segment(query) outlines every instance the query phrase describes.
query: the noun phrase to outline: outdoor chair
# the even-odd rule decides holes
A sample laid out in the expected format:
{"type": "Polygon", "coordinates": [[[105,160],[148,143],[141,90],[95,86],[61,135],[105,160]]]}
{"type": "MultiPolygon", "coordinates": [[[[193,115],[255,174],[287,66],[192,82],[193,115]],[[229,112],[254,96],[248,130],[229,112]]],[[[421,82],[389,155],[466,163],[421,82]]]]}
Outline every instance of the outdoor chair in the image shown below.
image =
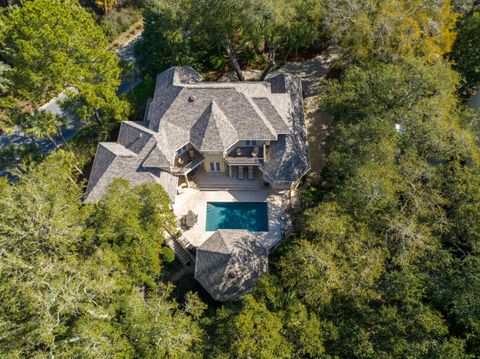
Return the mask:
{"type": "Polygon", "coordinates": [[[239,166],[238,169],[238,178],[239,180],[243,180],[244,178],[244,170],[243,166],[239,166]]]}
{"type": "Polygon", "coordinates": [[[253,166],[249,166],[248,169],[248,180],[253,180],[254,178],[254,170],[253,166]]]}
{"type": "Polygon", "coordinates": [[[259,153],[259,147],[257,146],[255,146],[252,151],[251,154],[252,157],[257,157],[259,153]]]}
{"type": "Polygon", "coordinates": [[[190,209],[185,217],[186,219],[186,225],[190,228],[191,228],[197,223],[198,219],[198,215],[197,215],[192,211],[190,209]]]}

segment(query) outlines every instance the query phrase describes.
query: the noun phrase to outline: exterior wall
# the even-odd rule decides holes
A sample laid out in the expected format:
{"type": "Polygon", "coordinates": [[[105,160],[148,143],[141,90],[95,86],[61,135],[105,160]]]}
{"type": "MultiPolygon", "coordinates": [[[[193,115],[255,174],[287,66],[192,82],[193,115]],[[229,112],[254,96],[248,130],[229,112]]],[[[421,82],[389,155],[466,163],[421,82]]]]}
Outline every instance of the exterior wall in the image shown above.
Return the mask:
{"type": "Polygon", "coordinates": [[[285,183],[278,184],[280,183],[274,183],[270,182],[271,187],[276,190],[282,190],[291,189],[291,184],[285,183]]]}
{"type": "Polygon", "coordinates": [[[219,162],[220,164],[220,168],[221,172],[225,172],[226,168],[223,157],[223,154],[220,152],[216,153],[203,153],[205,160],[203,166],[204,170],[207,172],[211,172],[210,169],[210,162],[219,162]]]}
{"type": "Polygon", "coordinates": [[[292,182],[274,182],[270,181],[268,177],[263,174],[263,179],[266,183],[270,184],[271,187],[276,190],[283,190],[290,189],[293,187],[294,187],[295,182],[291,183],[292,182]]]}

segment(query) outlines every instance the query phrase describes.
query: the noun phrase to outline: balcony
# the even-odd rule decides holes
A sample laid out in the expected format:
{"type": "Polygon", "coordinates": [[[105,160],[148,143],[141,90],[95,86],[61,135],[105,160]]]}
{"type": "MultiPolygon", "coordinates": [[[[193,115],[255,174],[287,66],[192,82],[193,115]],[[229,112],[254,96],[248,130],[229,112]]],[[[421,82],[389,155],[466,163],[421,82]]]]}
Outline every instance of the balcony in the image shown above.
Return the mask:
{"type": "Polygon", "coordinates": [[[258,165],[263,164],[264,160],[263,155],[264,157],[264,151],[263,147],[238,147],[232,151],[224,157],[226,162],[231,165],[258,165]]]}
{"type": "Polygon", "coordinates": [[[175,161],[175,167],[172,167],[171,172],[175,175],[186,175],[194,169],[203,163],[205,159],[202,155],[193,149],[189,149],[191,150],[185,152],[177,157],[175,161]]]}

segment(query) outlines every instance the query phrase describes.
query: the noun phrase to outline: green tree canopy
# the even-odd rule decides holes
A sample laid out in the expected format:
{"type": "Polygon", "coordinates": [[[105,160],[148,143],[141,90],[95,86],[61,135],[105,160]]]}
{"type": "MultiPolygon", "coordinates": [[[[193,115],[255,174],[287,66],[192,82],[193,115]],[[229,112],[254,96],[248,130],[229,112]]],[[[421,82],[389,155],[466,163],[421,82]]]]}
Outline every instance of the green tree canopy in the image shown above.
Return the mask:
{"type": "Polygon", "coordinates": [[[309,46],[319,39],[322,33],[320,24],[321,2],[317,0],[301,1],[286,1],[282,0],[260,1],[256,0],[238,1],[229,0],[225,1],[211,0],[194,1],[190,0],[172,1],[150,0],[144,12],[145,28],[141,42],[137,45],[136,52],[142,65],[150,72],[158,72],[174,65],[191,65],[208,70],[222,64],[224,56],[228,57],[231,70],[235,71],[240,80],[244,79],[241,68],[242,62],[247,62],[260,55],[265,57],[266,67],[262,78],[276,65],[275,54],[280,47],[287,53],[289,49],[309,46]]]}
{"type": "MultiPolygon", "coordinates": [[[[264,280],[255,297],[257,303],[262,303],[271,315],[281,318],[283,334],[292,353],[315,357],[319,353],[340,357],[454,357],[467,358],[477,353],[478,342],[476,309],[468,282],[475,286],[476,263],[471,259],[478,254],[478,192],[470,184],[478,184],[480,164],[477,143],[456,96],[460,77],[441,61],[428,64],[421,60],[407,59],[388,64],[378,61],[361,65],[351,66],[339,82],[330,82],[321,88],[320,102],[322,109],[334,114],[338,124],[327,146],[327,165],[324,177],[334,188],[300,216],[298,234],[283,250],[281,258],[272,264],[276,275],[264,280]],[[304,337],[293,329],[301,319],[304,337]]],[[[218,314],[229,329],[250,305],[251,299],[243,301],[242,311],[218,314]]]]}
{"type": "Polygon", "coordinates": [[[431,60],[436,59],[450,51],[454,38],[453,28],[455,24],[455,16],[449,0],[436,1],[432,0],[424,1],[416,0],[412,1],[388,0],[377,2],[366,0],[339,1],[335,0],[326,0],[323,19],[330,36],[344,49],[348,56],[360,59],[378,57],[385,60],[400,59],[408,54],[431,60]]]}
{"type": "Polygon", "coordinates": [[[154,356],[183,358],[193,353],[193,345],[201,340],[202,332],[193,318],[198,318],[204,309],[194,296],[187,312],[170,299],[171,289],[159,281],[162,258],[163,231],[171,222],[171,213],[165,191],[158,185],[145,185],[132,189],[121,180],[112,186],[112,194],[97,206],[83,204],[80,199],[84,189],[78,185],[72,155],[59,150],[33,169],[19,174],[21,179],[13,183],[1,180],[0,217],[0,324],[2,333],[0,340],[0,356],[11,357],[148,357],[154,356]],[[143,282],[148,283],[148,289],[144,289],[143,282]]]}
{"type": "Polygon", "coordinates": [[[480,87],[480,39],[478,35],[480,31],[480,11],[476,11],[472,16],[466,17],[459,23],[458,35],[452,50],[452,60],[453,58],[455,68],[461,73],[464,79],[464,84],[462,88],[464,96],[469,97],[473,95],[474,91],[480,87]]]}
{"type": "Polygon", "coordinates": [[[91,15],[74,0],[36,0],[27,2],[21,8],[15,8],[8,13],[1,35],[4,45],[1,55],[12,68],[8,75],[12,83],[11,88],[12,93],[27,110],[37,107],[63,91],[71,89],[69,93],[75,103],[75,109],[82,119],[87,120],[96,113],[99,117],[102,112],[106,117],[121,120],[125,114],[126,108],[125,102],[119,100],[116,94],[120,81],[119,58],[111,51],[107,50],[107,41],[91,15]]]}
{"type": "Polygon", "coordinates": [[[161,186],[154,184],[148,184],[137,187],[131,188],[127,180],[115,180],[112,184],[108,194],[96,205],[95,211],[91,218],[89,227],[93,229],[90,238],[92,244],[106,250],[111,250],[117,254],[120,263],[118,271],[127,270],[130,277],[135,278],[137,284],[146,283],[152,286],[156,277],[160,274],[162,250],[167,232],[174,233],[176,228],[174,215],[170,207],[170,200],[161,186]]]}

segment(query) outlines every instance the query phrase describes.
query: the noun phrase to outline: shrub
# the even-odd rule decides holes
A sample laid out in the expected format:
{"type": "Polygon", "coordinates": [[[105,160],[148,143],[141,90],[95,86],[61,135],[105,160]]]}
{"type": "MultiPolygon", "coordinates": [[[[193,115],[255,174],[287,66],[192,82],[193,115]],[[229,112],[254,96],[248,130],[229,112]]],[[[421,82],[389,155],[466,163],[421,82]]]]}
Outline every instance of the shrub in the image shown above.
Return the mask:
{"type": "Polygon", "coordinates": [[[100,23],[103,30],[105,34],[111,41],[118,37],[122,33],[128,30],[133,24],[141,19],[141,10],[134,8],[121,8],[119,9],[114,9],[106,14],[102,19],[100,23]]]}
{"type": "Polygon", "coordinates": [[[175,254],[172,249],[171,249],[168,247],[162,247],[162,255],[164,262],[169,264],[173,262],[175,259],[175,254]]]}

